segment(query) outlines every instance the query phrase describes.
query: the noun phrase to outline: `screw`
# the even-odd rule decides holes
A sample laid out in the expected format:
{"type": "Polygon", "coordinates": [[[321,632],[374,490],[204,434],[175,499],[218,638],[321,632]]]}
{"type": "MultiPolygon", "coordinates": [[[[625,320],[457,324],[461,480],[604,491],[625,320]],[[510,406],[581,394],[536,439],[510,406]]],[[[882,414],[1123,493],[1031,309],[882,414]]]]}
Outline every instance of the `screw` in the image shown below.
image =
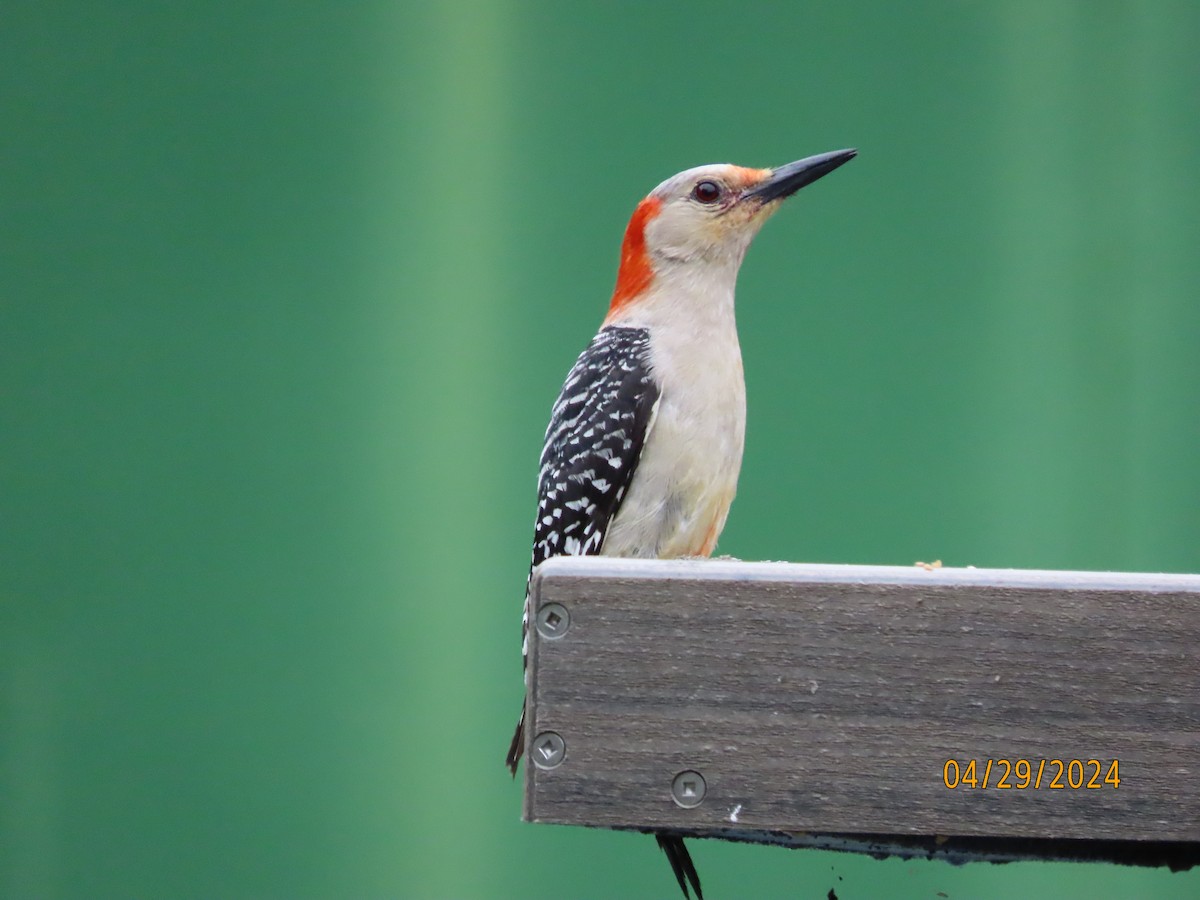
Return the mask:
{"type": "Polygon", "coordinates": [[[570,624],[570,614],[565,607],[557,603],[548,603],[539,609],[536,620],[536,626],[540,635],[544,638],[553,640],[563,637],[566,633],[570,624]]]}
{"type": "Polygon", "coordinates": [[[700,805],[704,798],[707,788],[705,780],[699,772],[692,770],[686,770],[677,774],[672,781],[671,788],[672,798],[677,805],[683,808],[694,808],[700,805]]]}
{"type": "Polygon", "coordinates": [[[560,765],[565,757],[566,748],[564,739],[557,732],[547,731],[537,735],[533,742],[531,755],[534,763],[539,769],[552,769],[560,765]]]}

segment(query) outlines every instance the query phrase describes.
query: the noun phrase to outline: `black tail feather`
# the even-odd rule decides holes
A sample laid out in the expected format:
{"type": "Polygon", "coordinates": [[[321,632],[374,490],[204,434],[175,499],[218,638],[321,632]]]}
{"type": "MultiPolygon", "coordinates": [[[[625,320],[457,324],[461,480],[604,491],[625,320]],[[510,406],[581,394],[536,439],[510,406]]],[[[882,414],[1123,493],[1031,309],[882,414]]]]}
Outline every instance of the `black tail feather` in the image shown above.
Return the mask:
{"type": "MultiPolygon", "coordinates": [[[[657,833],[654,838],[667,857],[683,894],[686,900],[691,900],[688,885],[694,890],[697,900],[704,900],[699,877],[683,838],[677,835],[657,833]]],[[[515,778],[517,767],[524,750],[525,707],[523,703],[521,713],[506,758],[506,764],[515,778]]]]}
{"type": "Polygon", "coordinates": [[[663,834],[659,833],[655,835],[658,845],[666,855],[686,900],[690,900],[688,882],[695,891],[697,900],[704,900],[699,877],[682,837],[677,835],[663,834]]]}
{"type": "Polygon", "coordinates": [[[512,776],[515,777],[519,761],[524,751],[525,706],[523,704],[520,716],[506,758],[506,764],[510,769],[512,776]]]}

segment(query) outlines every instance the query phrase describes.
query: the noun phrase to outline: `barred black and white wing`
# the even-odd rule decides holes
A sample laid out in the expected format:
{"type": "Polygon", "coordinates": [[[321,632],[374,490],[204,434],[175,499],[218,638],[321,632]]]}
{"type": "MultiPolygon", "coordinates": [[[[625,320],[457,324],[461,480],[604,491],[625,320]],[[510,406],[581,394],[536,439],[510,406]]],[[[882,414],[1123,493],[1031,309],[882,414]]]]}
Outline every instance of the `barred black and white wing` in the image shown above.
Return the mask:
{"type": "MultiPolygon", "coordinates": [[[[593,555],[601,552],[607,531],[628,489],[652,423],[659,394],[649,364],[649,333],[646,329],[610,326],[602,329],[576,361],[553,408],[540,463],[538,499],[530,573],[543,561],[555,555],[593,555]]],[[[506,760],[514,773],[523,748],[524,710],[506,760]]],[[[527,595],[522,627],[523,657],[526,651],[530,610],[527,595]]]]}
{"type": "Polygon", "coordinates": [[[538,508],[530,572],[545,559],[557,555],[592,555],[600,552],[609,525],[628,489],[648,432],[658,394],[649,366],[649,333],[646,329],[610,327],[602,329],[574,365],[552,410],[540,464],[538,508]]]}

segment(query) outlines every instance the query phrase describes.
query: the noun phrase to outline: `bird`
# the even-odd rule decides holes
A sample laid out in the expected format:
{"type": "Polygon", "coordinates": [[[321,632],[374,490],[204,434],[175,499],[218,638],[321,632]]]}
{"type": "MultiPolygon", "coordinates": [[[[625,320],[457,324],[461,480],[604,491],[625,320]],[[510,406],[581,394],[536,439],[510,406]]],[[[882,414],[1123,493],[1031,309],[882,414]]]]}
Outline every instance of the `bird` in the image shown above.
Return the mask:
{"type": "MultiPolygon", "coordinates": [[[[771,169],[715,164],[686,169],[662,182],[638,203],[625,229],[615,287],[601,327],[573,365],[552,408],[539,465],[535,525],[522,624],[523,661],[527,664],[532,573],[542,561],[559,554],[649,558],[709,557],[715,548],[736,492],[743,453],[746,412],[743,366],[735,319],[735,287],[739,268],[755,235],[786,198],[857,156],[855,148],[818,154],[771,169]]],[[[655,833],[686,899],[690,888],[703,900],[700,878],[680,834],[655,833]]],[[[514,777],[525,746],[524,705],[505,760],[514,777]]]]}

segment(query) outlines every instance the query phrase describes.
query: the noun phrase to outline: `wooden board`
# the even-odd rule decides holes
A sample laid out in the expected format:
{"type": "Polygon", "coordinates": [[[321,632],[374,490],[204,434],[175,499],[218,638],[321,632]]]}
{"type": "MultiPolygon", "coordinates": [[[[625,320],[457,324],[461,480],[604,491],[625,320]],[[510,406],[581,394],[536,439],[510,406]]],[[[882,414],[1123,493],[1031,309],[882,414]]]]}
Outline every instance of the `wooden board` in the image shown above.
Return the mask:
{"type": "Polygon", "coordinates": [[[528,753],[548,731],[561,736],[566,753],[554,768],[526,767],[525,817],[531,821],[636,829],[668,829],[720,837],[803,842],[807,834],[985,837],[1200,842],[1200,576],[807,565],[726,561],[641,561],[592,558],[553,558],[534,575],[534,609],[557,603],[570,615],[565,634],[549,640],[531,628],[528,753]],[[685,770],[701,773],[706,793],[695,808],[682,808],[672,797],[672,780],[685,770]],[[963,783],[971,760],[976,787],[963,783]]]}

